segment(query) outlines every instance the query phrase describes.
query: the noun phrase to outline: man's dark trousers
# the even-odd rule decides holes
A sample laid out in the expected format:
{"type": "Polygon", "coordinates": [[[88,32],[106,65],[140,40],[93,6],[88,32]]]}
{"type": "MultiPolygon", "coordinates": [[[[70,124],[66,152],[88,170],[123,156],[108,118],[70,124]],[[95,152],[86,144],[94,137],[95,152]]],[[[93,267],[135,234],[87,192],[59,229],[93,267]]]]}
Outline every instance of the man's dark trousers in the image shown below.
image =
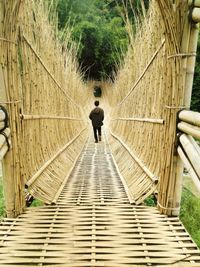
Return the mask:
{"type": "Polygon", "coordinates": [[[96,143],[97,141],[98,143],[98,136],[101,136],[101,127],[93,127],[94,135],[96,143]],[[97,133],[98,131],[98,135],[97,137],[97,133]]]}

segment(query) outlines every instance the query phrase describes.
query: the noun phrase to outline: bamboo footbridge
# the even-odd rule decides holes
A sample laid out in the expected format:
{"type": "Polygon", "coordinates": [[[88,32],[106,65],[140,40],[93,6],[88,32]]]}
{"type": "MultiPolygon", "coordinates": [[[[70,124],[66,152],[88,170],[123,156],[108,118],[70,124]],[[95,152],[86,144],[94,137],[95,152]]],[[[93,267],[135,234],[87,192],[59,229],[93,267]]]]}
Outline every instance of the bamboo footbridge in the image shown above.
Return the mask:
{"type": "Polygon", "coordinates": [[[200,113],[190,111],[190,105],[200,18],[200,0],[164,0],[150,1],[148,12],[143,8],[143,16],[136,19],[134,29],[127,21],[127,27],[130,43],[127,53],[113,81],[96,81],[84,82],[78,70],[75,57],[75,48],[70,39],[70,31],[66,28],[62,34],[58,32],[56,24],[57,15],[48,1],[18,0],[0,0],[0,155],[3,165],[3,181],[6,211],[6,217],[0,222],[0,266],[88,266],[123,267],[166,266],[187,267],[200,266],[200,252],[180,221],[179,216],[182,187],[183,166],[187,169],[196,187],[200,190],[200,149],[196,141],[200,138],[200,113]],[[102,142],[94,143],[88,116],[95,99],[99,99],[106,115],[103,130],[102,142]],[[30,196],[43,201],[45,205],[38,207],[26,207],[26,199],[30,196]],[[144,200],[152,194],[157,198],[157,207],[144,206],[144,200]],[[94,97],[93,88],[97,85],[102,87],[102,94],[100,98],[94,97]]]}

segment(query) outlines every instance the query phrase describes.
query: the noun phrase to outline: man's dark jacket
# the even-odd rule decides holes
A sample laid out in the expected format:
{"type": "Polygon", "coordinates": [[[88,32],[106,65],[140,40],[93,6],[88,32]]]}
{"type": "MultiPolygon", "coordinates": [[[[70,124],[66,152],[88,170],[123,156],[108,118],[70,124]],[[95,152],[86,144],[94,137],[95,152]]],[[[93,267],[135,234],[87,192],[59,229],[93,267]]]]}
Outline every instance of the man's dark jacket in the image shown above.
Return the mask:
{"type": "Polygon", "coordinates": [[[92,121],[92,123],[93,127],[97,128],[102,126],[103,124],[104,117],[104,113],[103,109],[99,108],[101,107],[97,107],[93,109],[90,113],[89,117],[92,121]]]}

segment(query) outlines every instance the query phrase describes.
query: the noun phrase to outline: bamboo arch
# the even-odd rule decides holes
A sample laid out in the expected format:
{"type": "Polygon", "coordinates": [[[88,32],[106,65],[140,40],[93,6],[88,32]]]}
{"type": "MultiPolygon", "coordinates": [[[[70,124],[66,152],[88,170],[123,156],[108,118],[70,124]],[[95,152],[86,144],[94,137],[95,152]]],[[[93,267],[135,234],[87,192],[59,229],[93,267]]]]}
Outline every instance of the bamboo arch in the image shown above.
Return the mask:
{"type": "MultiPolygon", "coordinates": [[[[87,116],[88,110],[93,101],[92,90],[93,83],[89,84],[83,83],[76,64],[73,47],[67,48],[71,36],[67,35],[63,43],[59,41],[55,25],[56,15],[49,21],[49,14],[48,8],[43,1],[29,1],[11,0],[7,3],[0,1],[0,44],[1,48],[0,61],[0,73],[1,95],[0,102],[7,108],[10,118],[12,148],[4,158],[6,203],[7,215],[11,217],[18,215],[25,208],[24,193],[24,188],[27,184],[32,195],[48,203],[55,202],[63,185],[67,179],[87,139],[89,132],[89,126],[87,116]]],[[[176,144],[177,140],[176,132],[177,113],[184,107],[189,107],[198,33],[197,25],[198,19],[194,10],[199,8],[198,1],[172,1],[160,0],[151,2],[148,14],[142,20],[142,27],[135,35],[130,28],[130,46],[124,62],[115,79],[114,83],[102,82],[103,93],[101,100],[106,110],[109,123],[108,132],[108,139],[115,159],[131,201],[138,204],[154,191],[158,192],[158,207],[160,212],[172,215],[178,215],[180,203],[181,179],[182,165],[178,157],[176,144]],[[188,16],[189,11],[193,21],[188,16]]]]}

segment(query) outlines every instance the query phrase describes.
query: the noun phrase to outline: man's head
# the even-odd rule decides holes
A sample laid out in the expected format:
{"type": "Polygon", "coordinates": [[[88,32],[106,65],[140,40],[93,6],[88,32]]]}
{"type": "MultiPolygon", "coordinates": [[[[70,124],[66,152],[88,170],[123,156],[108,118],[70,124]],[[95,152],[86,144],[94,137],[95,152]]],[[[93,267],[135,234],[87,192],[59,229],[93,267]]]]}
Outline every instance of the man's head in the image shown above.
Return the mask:
{"type": "Polygon", "coordinates": [[[95,106],[99,106],[99,101],[97,100],[94,102],[95,106]]]}

